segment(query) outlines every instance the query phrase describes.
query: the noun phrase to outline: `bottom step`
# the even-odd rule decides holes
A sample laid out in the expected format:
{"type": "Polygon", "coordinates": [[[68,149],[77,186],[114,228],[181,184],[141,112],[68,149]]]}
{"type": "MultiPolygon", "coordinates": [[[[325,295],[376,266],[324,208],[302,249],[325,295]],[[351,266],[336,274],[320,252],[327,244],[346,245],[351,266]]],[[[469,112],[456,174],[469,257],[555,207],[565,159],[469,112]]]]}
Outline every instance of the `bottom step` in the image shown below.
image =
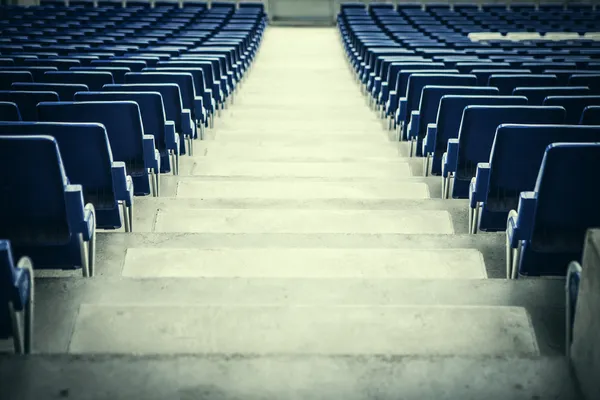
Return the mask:
{"type": "Polygon", "coordinates": [[[0,357],[0,399],[30,399],[53,398],[130,400],[135,399],[204,399],[208,400],[259,399],[344,399],[463,400],[546,400],[575,400],[580,399],[565,359],[545,357],[525,358],[453,357],[289,357],[185,356],[46,356],[39,355],[26,358],[12,356],[0,357]]]}

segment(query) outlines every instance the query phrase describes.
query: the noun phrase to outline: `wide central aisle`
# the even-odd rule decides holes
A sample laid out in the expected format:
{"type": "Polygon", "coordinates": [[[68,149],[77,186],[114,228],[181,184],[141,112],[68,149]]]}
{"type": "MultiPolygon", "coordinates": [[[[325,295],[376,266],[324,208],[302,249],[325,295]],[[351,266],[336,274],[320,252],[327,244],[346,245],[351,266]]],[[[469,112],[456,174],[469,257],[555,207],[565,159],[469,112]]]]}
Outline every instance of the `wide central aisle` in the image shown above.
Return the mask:
{"type": "MultiPolygon", "coordinates": [[[[123,358],[93,358],[96,377],[107,373],[145,393],[145,398],[171,398],[174,390],[186,399],[361,399],[365,398],[444,399],[523,399],[558,390],[568,372],[557,355],[563,338],[548,333],[561,324],[560,300],[547,294],[561,291],[560,282],[538,281],[507,282],[496,278],[504,275],[504,235],[467,235],[467,201],[440,200],[440,177],[422,177],[421,161],[408,159],[406,144],[395,142],[374,112],[369,109],[347,64],[335,28],[270,28],[266,31],[259,55],[231,105],[202,141],[196,141],[194,156],[182,156],[179,176],[161,176],[161,198],[136,198],[134,233],[99,233],[97,276],[91,279],[50,279],[40,284],[40,352],[80,354],[87,361],[90,354],[116,354],[123,358]],[[556,376],[555,380],[538,380],[539,374],[556,376]]],[[[124,389],[115,398],[143,398],[124,389]]],[[[60,375],[67,376],[78,365],[66,363],[60,375]]]]}

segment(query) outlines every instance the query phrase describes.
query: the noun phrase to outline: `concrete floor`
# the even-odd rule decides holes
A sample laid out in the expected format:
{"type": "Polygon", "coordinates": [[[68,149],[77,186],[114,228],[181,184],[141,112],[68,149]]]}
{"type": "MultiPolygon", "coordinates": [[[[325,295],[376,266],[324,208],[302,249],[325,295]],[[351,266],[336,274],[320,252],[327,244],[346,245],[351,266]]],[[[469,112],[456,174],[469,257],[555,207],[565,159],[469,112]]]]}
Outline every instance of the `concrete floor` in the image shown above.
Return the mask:
{"type": "Polygon", "coordinates": [[[422,177],[422,161],[408,159],[406,144],[393,142],[388,131],[367,105],[349,70],[335,28],[268,28],[258,59],[232,105],[208,132],[205,142],[195,141],[195,156],[181,158],[180,176],[161,177],[161,198],[136,198],[134,233],[102,232],[98,234],[97,277],[85,280],[75,271],[42,271],[37,279],[36,348],[42,355],[23,360],[0,356],[0,398],[30,399],[46,392],[58,397],[89,398],[310,398],[569,399],[578,397],[563,359],[563,284],[559,279],[510,282],[500,279],[504,273],[504,234],[467,235],[467,201],[440,199],[440,177],[422,177]],[[97,376],[110,378],[99,386],[97,376]]]}

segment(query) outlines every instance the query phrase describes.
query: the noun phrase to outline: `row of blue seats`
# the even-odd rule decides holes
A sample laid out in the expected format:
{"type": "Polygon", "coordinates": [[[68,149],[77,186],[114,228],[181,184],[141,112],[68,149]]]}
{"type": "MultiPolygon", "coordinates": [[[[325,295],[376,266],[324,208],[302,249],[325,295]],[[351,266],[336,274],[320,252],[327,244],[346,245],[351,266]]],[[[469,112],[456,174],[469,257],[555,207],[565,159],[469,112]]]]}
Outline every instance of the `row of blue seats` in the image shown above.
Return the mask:
{"type": "Polygon", "coordinates": [[[409,140],[411,156],[423,157],[425,174],[441,175],[444,199],[451,193],[453,198],[469,198],[469,232],[486,231],[507,231],[507,277],[550,275],[565,275],[568,262],[580,258],[585,230],[600,223],[600,211],[595,207],[596,187],[589,184],[595,169],[594,158],[600,154],[600,72],[589,70],[597,56],[596,52],[582,53],[587,47],[582,44],[570,48],[571,53],[562,55],[560,60],[549,58],[555,50],[529,47],[509,49],[488,44],[447,51],[400,40],[363,8],[358,10],[368,17],[353,21],[342,12],[338,19],[338,26],[349,64],[369,102],[381,116],[391,115],[399,140],[409,140]],[[568,62],[565,57],[577,57],[568,62]]]}
{"type": "Polygon", "coordinates": [[[598,18],[600,12],[590,7],[586,9],[522,9],[492,8],[462,7],[456,6],[452,9],[442,6],[426,5],[425,9],[412,7],[409,5],[399,4],[397,8],[391,3],[371,3],[366,11],[363,3],[343,4],[341,12],[350,19],[357,21],[365,16],[365,11],[374,18],[376,23],[387,26],[390,31],[397,32],[410,32],[406,27],[411,26],[422,32],[437,33],[475,32],[479,31],[494,32],[546,32],[559,31],[581,32],[598,31],[598,18]]]}
{"type": "MultiPolygon", "coordinates": [[[[215,26],[179,45],[151,47],[157,44],[153,39],[147,43],[142,40],[136,45],[101,50],[57,45],[50,41],[38,40],[39,48],[29,48],[22,52],[14,48],[1,48],[0,93],[0,166],[2,185],[0,215],[0,338],[13,338],[16,353],[30,353],[33,346],[33,269],[81,269],[84,276],[91,277],[95,273],[96,229],[115,229],[125,225],[125,231],[132,231],[134,195],[159,194],[159,173],[178,172],[178,155],[192,152],[191,140],[200,137],[208,117],[231,96],[251,66],[261,41],[266,22],[261,6],[250,13],[244,24],[223,33],[233,19],[234,11],[228,10],[215,26]]],[[[30,19],[17,17],[35,14],[39,8],[11,8],[11,26],[8,32],[28,32],[30,19]]],[[[130,39],[154,37],[142,28],[133,28],[130,39]]],[[[43,12],[69,19],[72,15],[62,14],[63,7],[50,7],[43,12]]],[[[89,35],[96,37],[116,31],[112,28],[96,27],[89,35]]],[[[178,28],[169,30],[171,37],[183,35],[184,31],[178,28]]],[[[63,27],[47,34],[57,40],[63,27]]],[[[175,7],[158,13],[176,14],[175,7]]],[[[189,19],[184,25],[195,23],[189,19]]]]}

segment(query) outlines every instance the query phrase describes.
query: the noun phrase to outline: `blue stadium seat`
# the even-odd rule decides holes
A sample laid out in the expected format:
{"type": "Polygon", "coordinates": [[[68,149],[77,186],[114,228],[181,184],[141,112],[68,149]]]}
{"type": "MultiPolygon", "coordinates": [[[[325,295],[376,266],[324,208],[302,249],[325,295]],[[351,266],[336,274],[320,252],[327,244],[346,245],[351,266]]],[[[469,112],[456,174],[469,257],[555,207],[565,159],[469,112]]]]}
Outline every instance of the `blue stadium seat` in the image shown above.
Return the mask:
{"type": "Polygon", "coordinates": [[[9,135],[45,135],[53,137],[58,144],[66,176],[71,184],[81,185],[82,189],[84,202],[91,204],[95,207],[97,228],[108,229],[119,229],[122,225],[118,204],[122,206],[125,225],[125,231],[130,232],[132,225],[133,183],[130,177],[126,175],[124,162],[113,162],[111,150],[105,128],[100,123],[17,122],[15,123],[0,123],[0,136],[9,135]]]}
{"type": "Polygon", "coordinates": [[[114,83],[120,84],[124,83],[126,73],[131,72],[129,68],[123,67],[114,67],[92,66],[83,66],[79,67],[71,67],[69,71],[86,71],[90,72],[94,71],[103,72],[108,72],[112,75],[114,83]]]}
{"type": "MultiPolygon", "coordinates": [[[[434,66],[432,69],[421,67],[414,69],[404,69],[397,73],[395,90],[389,91],[385,106],[385,115],[390,117],[392,123],[396,123],[395,116],[399,103],[400,99],[406,96],[407,87],[409,78],[415,73],[424,74],[458,74],[458,70],[447,69],[434,66]]],[[[391,130],[392,126],[389,127],[391,130]]]]}
{"type": "Polygon", "coordinates": [[[143,68],[145,68],[149,65],[146,61],[139,59],[111,59],[107,60],[97,60],[91,61],[90,66],[97,67],[122,67],[129,68],[133,72],[141,72],[143,68]]]}
{"type": "Polygon", "coordinates": [[[42,81],[44,73],[50,71],[55,71],[59,70],[55,67],[40,67],[12,66],[10,67],[0,67],[0,71],[14,71],[27,72],[31,73],[34,82],[38,82],[42,81]]]}
{"type": "Polygon", "coordinates": [[[205,87],[204,68],[167,67],[157,67],[155,68],[144,68],[142,72],[175,72],[188,73],[192,74],[196,94],[202,97],[203,103],[207,111],[207,122],[210,122],[210,128],[214,127],[214,114],[217,109],[216,101],[213,97],[212,90],[205,87]]]}
{"type": "Polygon", "coordinates": [[[529,105],[542,105],[546,97],[551,96],[583,96],[591,94],[588,87],[580,87],[576,86],[564,87],[557,86],[555,87],[518,87],[513,90],[513,95],[518,96],[523,96],[527,97],[529,105]]]}
{"type": "Polygon", "coordinates": [[[531,72],[530,70],[521,68],[517,69],[513,68],[509,69],[488,69],[477,68],[473,69],[469,72],[477,77],[477,84],[481,86],[488,85],[489,77],[493,75],[499,75],[497,74],[506,75],[517,75],[530,74],[531,72]]]}
{"type": "Polygon", "coordinates": [[[0,101],[0,121],[20,121],[22,120],[20,112],[18,107],[16,103],[7,101],[0,101]]]}
{"type": "Polygon", "coordinates": [[[0,141],[0,169],[2,185],[2,202],[0,206],[0,237],[10,240],[13,252],[16,258],[27,256],[31,258],[36,269],[81,268],[85,277],[93,277],[95,264],[95,239],[96,235],[95,212],[92,204],[84,204],[81,186],[71,184],[65,175],[57,143],[51,136],[1,136],[0,141]]]}
{"type": "Polygon", "coordinates": [[[104,91],[131,92],[158,92],[161,94],[165,110],[166,120],[174,122],[176,131],[179,136],[180,150],[180,154],[186,154],[185,143],[185,138],[188,138],[188,149],[193,145],[191,143],[194,127],[191,117],[190,111],[182,108],[182,105],[179,86],[176,84],[128,84],[116,85],[105,85],[104,91]]]}
{"type": "Polygon", "coordinates": [[[583,111],[581,116],[580,125],[600,125],[600,106],[587,106],[583,111]]]}
{"type": "Polygon", "coordinates": [[[104,85],[114,83],[112,74],[108,72],[94,71],[56,71],[52,72],[46,72],[44,75],[44,83],[85,84],[89,89],[94,91],[101,90],[104,85]]]}
{"type": "Polygon", "coordinates": [[[567,124],[574,125],[579,123],[583,110],[588,106],[593,106],[600,105],[600,96],[548,96],[544,101],[543,105],[552,106],[560,106],[565,108],[567,113],[565,123],[567,124]]]}
{"type": "Polygon", "coordinates": [[[527,105],[527,99],[524,97],[508,96],[485,96],[445,95],[440,100],[436,123],[427,125],[427,131],[426,136],[423,142],[423,148],[422,152],[425,157],[425,166],[424,170],[426,177],[429,173],[429,166],[431,158],[431,174],[440,175],[442,171],[441,163],[443,154],[447,151],[448,140],[458,138],[460,126],[464,109],[468,106],[473,105],[494,105],[498,106],[507,105],[527,105]]]}
{"type": "Polygon", "coordinates": [[[75,93],[88,90],[88,86],[81,84],[70,84],[48,83],[15,83],[11,86],[13,91],[38,92],[46,92],[48,91],[57,93],[59,97],[60,101],[73,101],[75,93]]]}
{"type": "Polygon", "coordinates": [[[594,95],[600,95],[600,74],[576,74],[570,76],[568,83],[571,86],[588,86],[594,95]]]}
{"type": "MultiPolygon", "coordinates": [[[[37,103],[45,101],[59,101],[59,97],[56,92],[46,91],[36,92],[38,91],[0,91],[0,101],[12,102],[16,104],[20,113],[21,119],[24,121],[37,121],[37,103]]],[[[0,118],[0,120],[6,120],[0,118]]]]}
{"type": "Polygon", "coordinates": [[[138,103],[127,101],[114,102],[74,102],[40,103],[37,108],[40,121],[55,122],[76,122],[99,123],[105,126],[114,159],[125,163],[127,174],[133,178],[135,195],[147,195],[151,193],[158,197],[159,187],[160,156],[156,148],[153,135],[144,135],[138,103]],[[150,190],[151,183],[153,191],[150,190]]]}
{"type": "Polygon", "coordinates": [[[222,108],[225,101],[225,93],[228,93],[226,89],[226,81],[221,84],[220,77],[220,73],[219,71],[220,67],[215,68],[215,64],[218,64],[218,60],[214,63],[209,60],[203,59],[181,59],[183,60],[165,61],[159,61],[156,66],[158,68],[181,68],[185,69],[194,68],[202,68],[205,80],[205,87],[211,90],[212,97],[216,102],[222,108]]]}
{"type": "MultiPolygon", "coordinates": [[[[206,113],[203,106],[203,102],[201,97],[196,97],[194,83],[192,74],[188,73],[164,72],[142,72],[138,73],[128,73],[125,77],[126,84],[145,84],[168,83],[173,83],[179,85],[183,108],[191,111],[191,119],[196,122],[196,126],[200,129],[200,136],[203,137],[203,129],[206,123],[206,113]]],[[[196,129],[194,129],[192,139],[197,137],[196,129]]],[[[190,154],[193,154],[193,147],[190,145],[190,154]]]]}
{"type": "Polygon", "coordinates": [[[162,97],[159,92],[106,92],[85,92],[77,93],[75,97],[75,101],[135,101],[139,106],[145,135],[146,134],[153,135],[155,140],[155,145],[161,156],[161,173],[167,173],[171,171],[171,162],[170,158],[172,157],[173,173],[177,175],[179,163],[179,137],[175,131],[175,125],[173,121],[166,121],[164,107],[162,97]]]}
{"type": "Polygon", "coordinates": [[[566,111],[561,107],[511,106],[486,106],[475,105],[464,108],[458,139],[449,139],[447,149],[442,158],[442,176],[443,198],[447,198],[449,194],[449,186],[451,177],[453,182],[452,198],[468,198],[469,185],[476,172],[478,163],[488,161],[495,136],[496,130],[499,125],[508,123],[519,124],[565,124],[566,111]]]}
{"type": "Polygon", "coordinates": [[[11,90],[11,85],[16,82],[33,82],[33,77],[31,73],[27,71],[0,71],[0,90],[11,90]]]}
{"type": "Polygon", "coordinates": [[[500,91],[500,95],[511,95],[516,87],[541,87],[558,86],[558,78],[554,75],[543,75],[528,74],[518,75],[492,74],[488,80],[488,86],[497,87],[500,91]]]}
{"type": "Polygon", "coordinates": [[[600,209],[597,205],[600,187],[594,184],[600,153],[600,144],[564,143],[554,143],[547,148],[537,178],[534,190],[521,193],[517,210],[511,210],[507,223],[507,278],[516,278],[520,276],[565,276],[570,262],[574,260],[581,262],[585,234],[588,228],[600,226],[600,209]]]}
{"type": "Polygon", "coordinates": [[[517,209],[520,193],[533,190],[540,167],[546,148],[553,143],[566,142],[577,143],[587,143],[600,142],[600,126],[595,127],[572,125],[523,125],[503,124],[498,127],[489,160],[478,164],[476,174],[470,183],[469,196],[470,201],[469,210],[470,221],[469,226],[471,233],[475,233],[479,230],[486,231],[502,231],[506,229],[506,220],[511,209],[517,209]]]}
{"type": "Polygon", "coordinates": [[[74,67],[81,66],[81,61],[74,59],[53,59],[31,59],[23,61],[23,66],[56,67],[60,71],[67,71],[70,67],[74,67]]]}
{"type": "Polygon", "coordinates": [[[31,354],[33,346],[34,285],[34,275],[31,260],[27,257],[21,257],[15,264],[9,240],[0,239],[0,339],[13,338],[15,354],[31,354]]]}
{"type": "Polygon", "coordinates": [[[398,137],[401,140],[405,139],[405,134],[409,132],[405,128],[410,121],[413,111],[418,109],[421,97],[422,90],[426,85],[449,86],[476,86],[476,78],[474,75],[456,74],[426,74],[418,73],[410,75],[407,86],[406,96],[400,99],[399,106],[395,117],[397,125],[399,126],[398,137]]]}
{"type": "Polygon", "coordinates": [[[422,156],[422,142],[427,132],[427,126],[435,121],[437,117],[441,98],[445,95],[480,95],[495,96],[499,94],[497,88],[470,86],[445,86],[427,85],[422,89],[421,98],[418,110],[413,111],[407,130],[407,134],[411,144],[409,154],[411,157],[416,144],[416,156],[422,156]]]}

